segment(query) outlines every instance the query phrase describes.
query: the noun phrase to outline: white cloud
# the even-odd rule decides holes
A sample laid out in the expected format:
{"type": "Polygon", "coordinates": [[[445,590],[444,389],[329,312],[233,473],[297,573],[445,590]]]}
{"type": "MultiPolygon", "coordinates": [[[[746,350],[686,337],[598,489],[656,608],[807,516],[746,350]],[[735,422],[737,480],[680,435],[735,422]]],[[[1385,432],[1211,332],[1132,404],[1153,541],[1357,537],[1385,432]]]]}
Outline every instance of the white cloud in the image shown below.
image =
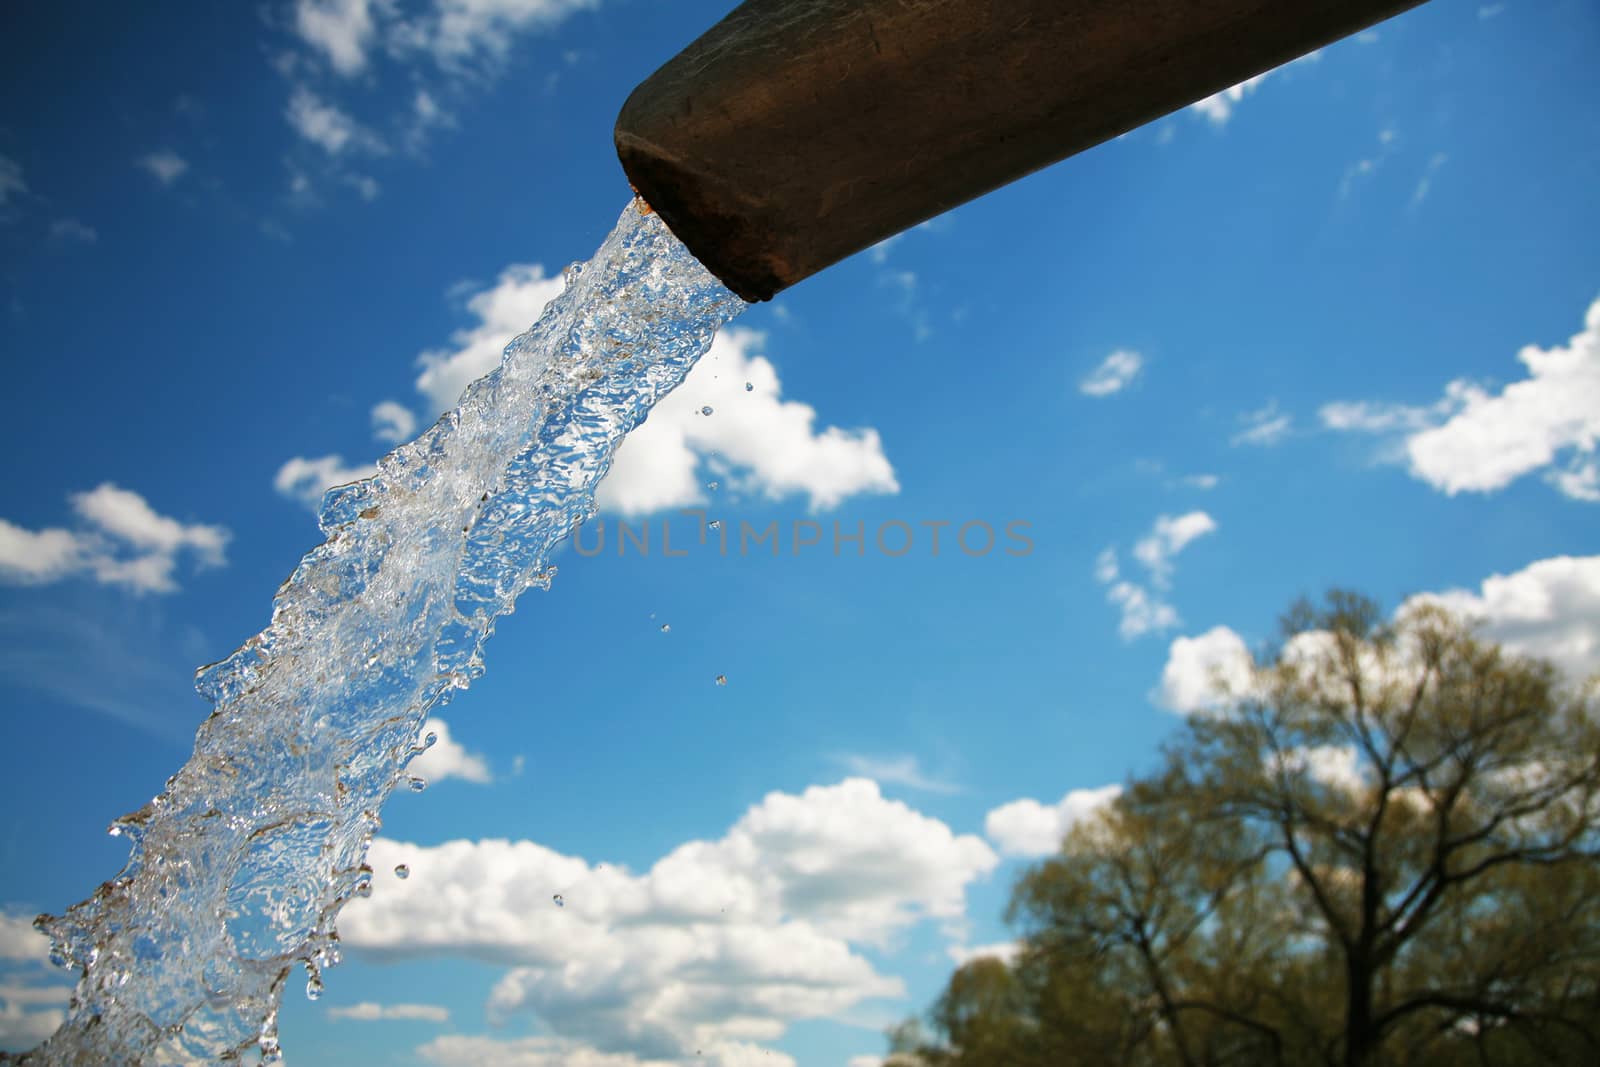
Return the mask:
{"type": "Polygon", "coordinates": [[[494,779],[482,756],[468,751],[450,736],[448,724],[442,719],[430,718],[419,733],[419,742],[431,733],[436,737],[435,743],[425,751],[411,760],[407,766],[408,774],[421,778],[430,785],[453,776],[477,784],[488,784],[494,779]]]}
{"type": "MultiPolygon", "coordinates": [[[[630,1053],[603,1052],[582,1043],[554,1037],[533,1037],[501,1039],[477,1035],[443,1035],[418,1048],[417,1052],[425,1060],[440,1067],[681,1067],[681,1059],[643,1059],[630,1053]]],[[[794,1060],[786,1054],[746,1043],[733,1042],[714,1047],[695,1050],[695,1062],[712,1067],[796,1067],[794,1060]]]]}
{"type": "Polygon", "coordinates": [[[813,511],[829,510],[854,494],[899,492],[898,481],[875,428],[815,430],[817,412],[808,404],[783,398],[777,370],[759,350],[766,340],[761,333],[737,328],[723,330],[681,386],[654,407],[644,424],[626,438],[596,497],[602,507],[630,515],[705,502],[698,470],[702,458],[717,453],[712,468],[726,491],[745,492],[773,499],[804,493],[813,511]],[[713,408],[710,416],[700,413],[705,406],[713,408]]]}
{"type": "Polygon", "coordinates": [[[1208,710],[1227,703],[1231,699],[1246,696],[1251,691],[1253,659],[1243,639],[1229,627],[1219,625],[1196,637],[1178,637],[1171,643],[1157,698],[1159,703],[1170,710],[1183,714],[1208,710]]]}
{"type": "Polygon", "coordinates": [[[960,786],[928,777],[922,772],[917,756],[907,755],[878,758],[857,754],[847,754],[838,758],[853,775],[868,778],[882,784],[901,785],[912,789],[943,794],[953,794],[961,791],[960,786]]]}
{"type": "Polygon", "coordinates": [[[143,156],[135,162],[165,186],[172,186],[189,168],[188,162],[169,149],[165,149],[143,156]]]}
{"type": "Polygon", "coordinates": [[[1419,208],[1429,195],[1434,178],[1441,167],[1447,162],[1449,157],[1444,153],[1435,153],[1431,157],[1414,189],[1409,206],[1412,211],[1419,208]]]}
{"type": "Polygon", "coordinates": [[[527,1011],[539,1017],[557,1048],[522,1048],[525,1059],[445,1059],[441,1045],[428,1054],[437,1062],[573,1063],[577,1042],[589,1052],[669,1061],[701,1050],[730,1064],[766,1053],[756,1042],[775,1041],[794,1020],[837,1016],[868,999],[905,995],[901,981],[879,974],[856,946],[884,946],[907,928],[926,920],[953,923],[964,917],[966,886],[999,862],[987,844],[883,796],[871,781],[852,779],[799,794],[772,793],[748,810],[718,841],[688,841],[640,875],[609,864],[595,866],[528,841],[455,841],[428,848],[378,838],[368,860],[380,871],[404,861],[412,871],[407,881],[385,880],[371,899],[352,902],[341,919],[341,936],[349,948],[388,956],[463,955],[513,965],[494,988],[488,1010],[498,1020],[527,1011]]]}
{"type": "Polygon", "coordinates": [[[1492,4],[1480,5],[1477,12],[1480,20],[1487,20],[1493,18],[1504,12],[1506,5],[1503,3],[1494,3],[1492,4]]]}
{"type": "Polygon", "coordinates": [[[347,77],[360,73],[367,65],[367,50],[376,35],[372,0],[298,0],[295,13],[295,27],[298,34],[311,46],[324,54],[337,72],[347,77]]]}
{"type": "Polygon", "coordinates": [[[1020,799],[990,810],[985,819],[985,834],[1005,856],[1035,858],[1055,853],[1064,837],[1075,825],[1116,800],[1123,790],[1120,785],[1112,784],[1096,788],[1071,790],[1052,806],[1028,798],[1020,799]]]}
{"type": "Polygon", "coordinates": [[[1478,592],[1460,589],[1412,597],[1402,607],[1402,612],[1422,603],[1436,603],[1480,622],[1482,635],[1515,651],[1550,659],[1576,680],[1600,671],[1600,556],[1581,557],[1561,556],[1536,561],[1509,575],[1494,574],[1482,582],[1478,592]]]}
{"type": "Polygon", "coordinates": [[[155,512],[141,495],[105,482],[94,490],[70,496],[74,511],[84,525],[78,529],[49,528],[33,532],[0,519],[0,581],[26,585],[46,584],[73,576],[86,575],[103,584],[123,587],[138,593],[171,593],[178,588],[173,576],[179,553],[188,553],[200,568],[223,566],[230,533],[221,526],[183,523],[155,512]]]}
{"type": "Polygon", "coordinates": [[[1498,491],[1526,474],[1543,469],[1548,482],[1569,498],[1600,502],[1600,471],[1596,462],[1596,444],[1600,439],[1600,303],[1598,299],[1587,311],[1584,330],[1572,337],[1568,345],[1547,350],[1527,345],[1518,355],[1530,374],[1496,393],[1462,379],[1448,383],[1440,399],[1428,405],[1340,402],[1324,405],[1319,414],[1329,429],[1367,433],[1389,438],[1378,458],[1407,463],[1413,476],[1448,494],[1498,491]]]}
{"type": "Polygon", "coordinates": [[[1181,621],[1175,607],[1147,588],[1128,581],[1118,581],[1108,589],[1108,601],[1120,609],[1119,634],[1127,641],[1148,633],[1165,631],[1176,627],[1181,621]]]}
{"type": "Polygon", "coordinates": [[[12,584],[44,584],[62,578],[78,569],[84,552],[77,535],[70,530],[55,528],[32,531],[19,527],[0,518],[0,578],[12,584]]]}
{"type": "Polygon", "coordinates": [[[1136,543],[1132,554],[1149,570],[1153,581],[1164,587],[1169,583],[1172,571],[1172,559],[1197,538],[1213,532],[1218,528],[1215,522],[1205,511],[1192,511],[1180,516],[1159,515],[1149,534],[1136,543]]]}
{"type": "MultiPolygon", "coordinates": [[[[766,338],[760,333],[736,328],[724,330],[679,387],[654,407],[645,422],[626,437],[596,496],[602,508],[631,516],[707,502],[700,467],[717,452],[715,476],[727,492],[747,492],[771,499],[805,493],[813,510],[825,510],[858,493],[898,493],[899,486],[876,429],[815,428],[816,410],[807,404],[783,398],[777,370],[759,350],[766,338]]],[[[452,334],[452,347],[422,352],[417,387],[438,411],[454,406],[466,386],[499,365],[504,347],[533,323],[564,287],[561,277],[547,277],[538,264],[515,264],[503,270],[495,284],[472,295],[466,305],[477,324],[452,334]]]]}
{"type": "Polygon", "coordinates": [[[420,50],[429,53],[442,68],[454,70],[504,59],[518,33],[550,30],[575,12],[596,7],[600,0],[435,0],[433,11],[426,15],[398,23],[392,40],[401,51],[420,50]]]}
{"type": "Polygon", "coordinates": [[[1126,640],[1176,627],[1180,621],[1177,611],[1164,597],[1164,592],[1170,588],[1174,557],[1196,539],[1217,530],[1216,522],[1204,511],[1193,511],[1180,516],[1159,515],[1149,534],[1135,543],[1134,556],[1148,572],[1148,584],[1137,583],[1122,576],[1115,548],[1110,546],[1097,556],[1094,574],[1097,581],[1107,586],[1107,600],[1120,609],[1119,633],[1126,640]]]}
{"type": "Polygon", "coordinates": [[[33,916],[0,913],[0,960],[34,962],[48,962],[50,946],[49,938],[33,926],[33,916]]]}
{"type": "MultiPolygon", "coordinates": [[[[1458,380],[1447,388],[1447,396],[1454,396],[1460,408],[1446,423],[1414,434],[1407,442],[1412,474],[1450,495],[1464,491],[1489,492],[1501,489],[1517,478],[1555,463],[1562,453],[1568,453],[1579,470],[1594,455],[1600,436],[1600,299],[1587,309],[1584,330],[1573,336],[1567,346],[1545,350],[1529,344],[1518,353],[1518,359],[1528,368],[1528,377],[1507,386],[1496,395],[1458,380]]],[[[1563,482],[1558,473],[1554,477],[1558,488],[1570,493],[1573,485],[1582,486],[1583,476],[1563,482]]]]}
{"type": "Polygon", "coordinates": [[[107,482],[89,492],[74,494],[72,501],[78,514],[100,529],[137,548],[168,555],[176,554],[180,549],[193,549],[204,565],[219,566],[224,563],[224,551],[230,535],[223,527],[196,524],[188,525],[157,513],[141,495],[107,482]]]}
{"type": "Polygon", "coordinates": [[[1283,71],[1297,63],[1314,62],[1320,58],[1320,50],[1307,54],[1271,70],[1250,78],[1189,105],[1189,109],[1202,116],[1218,128],[1225,126],[1231,118],[1240,103],[1248,96],[1254,93],[1267,78],[1283,71]]]}
{"type": "Polygon", "coordinates": [[[1356,749],[1350,746],[1321,745],[1291,749],[1268,761],[1268,771],[1292,777],[1304,775],[1314,781],[1335,790],[1347,793],[1357,793],[1369,785],[1364,762],[1356,749]]]}
{"type": "Polygon", "coordinates": [[[1268,447],[1278,444],[1292,429],[1292,416],[1279,411],[1276,401],[1272,401],[1260,409],[1240,416],[1240,422],[1245,426],[1230,439],[1230,443],[1235,446],[1246,445],[1268,447]]]}
{"type": "Polygon", "coordinates": [[[417,428],[417,420],[412,411],[394,400],[385,400],[371,408],[371,418],[374,436],[376,440],[398,444],[409,440],[415,435],[417,428]]]}
{"type": "Polygon", "coordinates": [[[0,1044],[30,1047],[42,1042],[54,1033],[64,1020],[64,1012],[58,1009],[28,1010],[20,1003],[0,995],[0,1044]]]}
{"type": "MultiPolygon", "coordinates": [[[[976,959],[985,958],[995,958],[1010,965],[1017,957],[1023,947],[1021,942],[1011,941],[975,946],[954,945],[948,947],[947,954],[959,967],[976,959]]],[[[1056,846],[1052,846],[1049,851],[1053,852],[1056,846]]]]}
{"type": "Polygon", "coordinates": [[[371,1021],[417,1021],[444,1023],[450,1019],[450,1011],[441,1005],[411,1003],[381,1004],[374,1002],[361,1002],[350,1006],[330,1007],[327,1013],[330,1020],[371,1021]]]}
{"type": "Polygon", "coordinates": [[[1238,105],[1248,95],[1255,91],[1271,72],[1267,72],[1253,77],[1189,105],[1191,109],[1219,127],[1226,125],[1238,105]]]}
{"type": "Polygon", "coordinates": [[[70,217],[54,221],[50,227],[50,234],[52,238],[61,241],[74,241],[86,244],[92,244],[97,241],[98,235],[96,230],[78,219],[70,217]]]}
{"type": "Polygon", "coordinates": [[[1097,368],[1082,380],[1079,385],[1080,392],[1091,397],[1105,397],[1118,392],[1130,384],[1142,370],[1143,358],[1139,353],[1129,350],[1116,350],[1106,357],[1097,368]]]}
{"type": "Polygon", "coordinates": [[[326,102],[305,86],[296,86],[285,112],[285,117],[293,129],[302,137],[321,147],[331,156],[337,156],[349,149],[375,154],[382,154],[387,150],[381,139],[336,106],[326,102]]]}
{"type": "Polygon", "coordinates": [[[1184,476],[1179,482],[1183,487],[1206,491],[1216,488],[1221,483],[1218,475],[1207,473],[1184,476]]]}
{"type": "Polygon", "coordinates": [[[348,466],[340,455],[328,455],[314,458],[295,456],[281,466],[274,479],[274,488],[283,496],[301,502],[314,511],[318,509],[326,489],[365,479],[376,473],[377,467],[371,464],[348,466]]]}
{"type": "Polygon", "coordinates": [[[7,205],[13,195],[28,193],[28,187],[23,178],[20,165],[8,157],[0,155],[0,207],[7,205]]]}
{"type": "Polygon", "coordinates": [[[560,277],[547,277],[539,264],[513,264],[502,271],[495,285],[470,297],[466,308],[479,320],[475,326],[452,334],[452,349],[425,351],[417,361],[423,369],[415,385],[428,398],[437,413],[454,407],[466,386],[498,366],[505,346],[538,319],[547,303],[561,293],[565,285],[560,277]]]}

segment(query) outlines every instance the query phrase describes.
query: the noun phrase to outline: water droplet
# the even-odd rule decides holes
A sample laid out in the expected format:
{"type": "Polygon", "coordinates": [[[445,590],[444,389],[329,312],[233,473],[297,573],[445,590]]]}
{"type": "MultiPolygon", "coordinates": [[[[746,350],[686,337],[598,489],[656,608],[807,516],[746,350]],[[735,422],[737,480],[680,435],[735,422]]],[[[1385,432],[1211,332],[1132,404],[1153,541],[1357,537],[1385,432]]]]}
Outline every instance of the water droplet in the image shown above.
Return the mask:
{"type": "Polygon", "coordinates": [[[722,523],[718,520],[712,519],[708,524],[709,528],[713,530],[720,530],[722,523]]]}
{"type": "Polygon", "coordinates": [[[664,634],[671,632],[671,628],[670,624],[662,624],[660,627],[660,632],[664,634]]]}
{"type": "Polygon", "coordinates": [[[704,416],[709,416],[713,414],[713,408],[707,404],[700,409],[700,413],[704,416]]]}
{"type": "Polygon", "coordinates": [[[556,905],[560,907],[564,907],[565,903],[563,895],[558,893],[553,896],[553,900],[556,905]]]}
{"type": "Polygon", "coordinates": [[[324,991],[324,985],[320,977],[314,975],[307,979],[305,994],[308,1000],[315,1001],[320,999],[324,991]]]}
{"type": "Polygon", "coordinates": [[[423,744],[425,748],[431,748],[438,742],[438,733],[430,731],[423,737],[423,744]]]}
{"type": "Polygon", "coordinates": [[[427,783],[425,779],[413,776],[408,779],[408,786],[410,790],[416,793],[421,793],[426,789],[427,783]]]}
{"type": "Polygon", "coordinates": [[[361,880],[356,883],[355,890],[356,895],[363,898],[370,898],[372,894],[373,888],[370,878],[361,880]]]}
{"type": "Polygon", "coordinates": [[[396,865],[394,869],[394,873],[396,877],[402,880],[409,878],[411,872],[407,864],[402,863],[396,865]]]}
{"type": "Polygon", "coordinates": [[[716,675],[715,684],[719,686],[727,686],[727,678],[725,674],[716,675]]]}
{"type": "Polygon", "coordinates": [[[745,382],[745,388],[746,392],[752,392],[754,388],[753,383],[749,382],[745,382]]]}
{"type": "Polygon", "coordinates": [[[565,268],[562,275],[564,283],[569,286],[579,278],[583,271],[583,263],[575,262],[565,268]]]}
{"type": "Polygon", "coordinates": [[[719,483],[716,481],[712,481],[708,483],[708,489],[712,491],[717,491],[719,487],[719,483]]]}

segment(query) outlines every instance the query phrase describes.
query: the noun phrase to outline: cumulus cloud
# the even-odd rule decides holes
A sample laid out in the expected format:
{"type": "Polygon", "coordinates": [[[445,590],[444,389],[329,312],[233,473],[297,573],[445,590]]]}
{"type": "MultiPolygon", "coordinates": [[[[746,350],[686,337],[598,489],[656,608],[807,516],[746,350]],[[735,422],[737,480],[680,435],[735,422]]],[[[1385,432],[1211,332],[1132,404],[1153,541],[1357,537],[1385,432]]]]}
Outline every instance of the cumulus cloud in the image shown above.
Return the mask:
{"type": "Polygon", "coordinates": [[[1448,382],[1440,399],[1426,406],[1342,401],[1321,408],[1322,423],[1330,429],[1372,434],[1390,439],[1380,458],[1407,463],[1413,476],[1448,494],[1498,491],[1526,474],[1544,470],[1547,480],[1567,497],[1591,502],[1600,501],[1600,469],[1595,448],[1600,438],[1600,303],[1598,299],[1587,309],[1584,328],[1562,348],[1524,347],[1517,355],[1529,374],[1495,393],[1465,379],[1448,382]]]}
{"type": "Polygon", "coordinates": [[[417,419],[410,409],[393,400],[385,400],[371,408],[371,419],[375,440],[398,444],[409,440],[415,435],[417,427],[417,419]]]}
{"type": "Polygon", "coordinates": [[[402,1003],[385,1005],[374,1002],[361,1002],[350,1006],[330,1007],[327,1013],[330,1020],[371,1021],[417,1021],[444,1023],[450,1019],[450,1011],[443,1006],[430,1004],[402,1003]]]}
{"type": "Polygon", "coordinates": [[[1107,600],[1120,609],[1119,633],[1126,640],[1176,627],[1180,621],[1175,608],[1165,599],[1174,571],[1174,558],[1193,541],[1218,529],[1215,522],[1205,511],[1193,511],[1180,516],[1159,516],[1148,534],[1134,545],[1133,553],[1148,575],[1145,583],[1136,582],[1123,575],[1115,547],[1108,547],[1096,558],[1095,579],[1107,587],[1107,600]]]}
{"type": "Polygon", "coordinates": [[[374,464],[347,465],[341,456],[336,454],[313,458],[296,456],[284,463],[275,475],[274,488],[283,496],[300,502],[314,511],[318,509],[327,489],[371,477],[378,470],[374,464]]]}
{"type": "MultiPolygon", "coordinates": [[[[1447,422],[1414,435],[1406,442],[1413,474],[1446,493],[1496,491],[1529,472],[1549,467],[1565,454],[1575,462],[1568,472],[1592,464],[1600,431],[1600,299],[1589,306],[1583,330],[1573,336],[1567,346],[1544,350],[1530,344],[1517,353],[1529,376],[1494,393],[1459,382],[1451,384],[1460,408],[1447,422]]],[[[1582,474],[1570,481],[1555,480],[1558,488],[1584,499],[1582,474]]]]}
{"type": "Polygon", "coordinates": [[[1168,709],[1181,714],[1188,714],[1217,708],[1232,699],[1248,695],[1252,687],[1254,661],[1242,637],[1228,627],[1219,625],[1196,637],[1178,637],[1171,643],[1156,700],[1168,709]]]}
{"type": "Polygon", "coordinates": [[[106,482],[91,491],[72,494],[70,500],[80,525],[74,529],[54,528],[32,531],[0,519],[0,582],[21,585],[47,584],[70,577],[86,576],[106,585],[123,587],[137,593],[170,593],[179,589],[173,576],[180,553],[189,556],[199,568],[223,566],[230,532],[221,526],[184,523],[156,512],[141,495],[106,482]]]}
{"type": "Polygon", "coordinates": [[[928,777],[921,769],[919,760],[913,754],[887,757],[874,757],[858,754],[846,754],[838,758],[852,775],[869,778],[881,784],[901,785],[911,789],[942,794],[953,794],[962,791],[958,785],[928,777]]]}
{"type": "Polygon", "coordinates": [[[367,66],[367,51],[375,36],[374,3],[370,0],[299,0],[295,12],[295,28],[300,37],[315,50],[323,54],[338,73],[347,77],[360,73],[367,66]]]}
{"type": "Polygon", "coordinates": [[[50,945],[49,938],[33,927],[33,915],[23,915],[0,912],[0,960],[44,963],[48,961],[50,945]]]}
{"type": "Polygon", "coordinates": [[[453,408],[468,384],[499,366],[504,347],[538,319],[547,304],[564,290],[561,277],[547,277],[539,264],[512,264],[503,270],[494,285],[471,296],[465,307],[478,321],[474,326],[453,333],[450,348],[425,351],[417,358],[422,371],[416,382],[417,389],[427,397],[436,413],[453,408]]]}
{"type": "Polygon", "coordinates": [[[429,734],[435,735],[435,742],[422,753],[412,759],[407,766],[408,773],[431,784],[453,777],[478,784],[487,784],[494,780],[487,764],[481,755],[469,751],[451,737],[448,724],[440,718],[430,718],[419,733],[419,743],[423,743],[429,734]]]}
{"type": "Polygon", "coordinates": [[[337,156],[349,150],[365,152],[371,154],[384,154],[386,147],[380,138],[335,105],[323,100],[306,86],[296,86],[285,111],[285,118],[293,129],[303,138],[319,146],[330,156],[337,156]]]}
{"type": "Polygon", "coordinates": [[[1478,622],[1483,636],[1518,652],[1550,659],[1577,681],[1600,671],[1600,556],[1579,557],[1561,556],[1536,561],[1513,573],[1487,577],[1476,592],[1460,589],[1411,597],[1400,610],[1427,603],[1437,604],[1478,622]]]}
{"type": "Polygon", "coordinates": [[[1021,942],[1012,941],[974,946],[955,945],[948,947],[947,954],[959,967],[975,959],[993,958],[1009,964],[1015,960],[1023,947],[1021,942]]]}
{"type": "Polygon", "coordinates": [[[1112,784],[1096,788],[1071,790],[1053,805],[1046,805],[1029,798],[1020,799],[990,810],[985,819],[985,834],[1005,856],[1035,858],[1055,853],[1067,833],[1077,824],[1116,800],[1123,790],[1120,785],[1112,784]]]}
{"type": "Polygon", "coordinates": [[[1115,394],[1129,385],[1143,369],[1143,358],[1139,353],[1129,350],[1117,350],[1108,355],[1093,371],[1080,382],[1078,390],[1085,395],[1098,398],[1115,394]]]}
{"type": "MultiPolygon", "coordinates": [[[[1511,574],[1489,576],[1476,591],[1457,589],[1419,594],[1407,599],[1395,613],[1399,618],[1423,606],[1441,606],[1476,624],[1480,635],[1512,651],[1551,660],[1576,682],[1600,673],[1600,556],[1578,557],[1562,556],[1538,560],[1511,574]]],[[[1185,714],[1218,709],[1252,692],[1252,659],[1243,639],[1227,626],[1218,626],[1196,637],[1180,637],[1172,642],[1155,699],[1170,710],[1185,714]]],[[[1291,658],[1326,654],[1325,634],[1298,634],[1284,651],[1291,658]]]]}
{"type": "Polygon", "coordinates": [[[136,160],[137,165],[148,172],[163,186],[172,186],[189,168],[189,163],[170,149],[166,149],[150,153],[136,160]]]}
{"type": "MultiPolygon", "coordinates": [[[[656,405],[645,422],[626,438],[596,496],[602,508],[631,516],[706,502],[701,466],[715,452],[714,476],[729,492],[746,492],[772,499],[804,493],[813,510],[825,510],[858,493],[897,493],[899,486],[876,429],[815,428],[817,413],[810,405],[784,398],[776,368],[760,351],[766,340],[761,333],[736,328],[722,331],[679,388],[656,405]]],[[[518,264],[505,268],[494,285],[471,296],[466,305],[477,324],[453,334],[451,347],[422,353],[417,387],[439,411],[454,405],[467,384],[498,366],[505,346],[534,322],[564,287],[560,277],[547,277],[539,264],[518,264]]]]}
{"type": "Polygon", "coordinates": [[[708,464],[726,490],[776,499],[791,495],[805,495],[813,511],[829,510],[851,496],[867,493],[892,494],[900,487],[876,429],[816,428],[817,412],[807,403],[783,398],[777,370],[760,351],[766,340],[761,333],[737,328],[722,331],[682,385],[654,408],[644,423],[626,438],[596,497],[602,507],[630,515],[705,502],[698,470],[702,458],[717,454],[708,464]]]}
{"type": "Polygon", "coordinates": [[[529,841],[455,841],[429,848],[382,839],[374,841],[369,861],[381,871],[403,861],[412,868],[409,880],[386,882],[371,899],[354,901],[341,920],[342,940],[357,951],[386,956],[464,955],[512,966],[493,989],[488,1008],[493,1019],[530,1012],[541,1020],[557,1048],[522,1050],[529,1056],[586,1053],[671,1061],[701,1051],[729,1063],[766,1053],[756,1042],[774,1041],[797,1019],[835,1017],[867,999],[904,996],[902,982],[879,974],[857,947],[883,946],[902,931],[925,920],[955,923],[964,915],[966,886],[999,862],[988,845],[883,796],[870,780],[851,779],[796,794],[772,793],[748,810],[719,840],[686,842],[641,874],[564,855],[529,841]]]}
{"type": "MultiPolygon", "coordinates": [[[[681,1059],[643,1059],[631,1053],[604,1052],[581,1043],[555,1037],[535,1037],[503,1039],[477,1035],[444,1035],[418,1048],[417,1052],[425,1060],[440,1067],[680,1067],[681,1059]]],[[[785,1054],[748,1043],[726,1043],[707,1049],[695,1049],[695,1063],[705,1062],[709,1067],[796,1067],[794,1059],[785,1054]]]]}
{"type": "Polygon", "coordinates": [[[1277,755],[1268,762],[1269,772],[1292,778],[1303,776],[1331,789],[1347,793],[1356,793],[1369,785],[1365,762],[1353,746],[1321,745],[1294,748],[1277,755]]]}
{"type": "Polygon", "coordinates": [[[1240,416],[1241,429],[1231,437],[1230,443],[1235,446],[1271,447],[1281,442],[1289,433],[1292,427],[1292,415],[1280,412],[1276,401],[1272,401],[1263,407],[1240,416]]]}

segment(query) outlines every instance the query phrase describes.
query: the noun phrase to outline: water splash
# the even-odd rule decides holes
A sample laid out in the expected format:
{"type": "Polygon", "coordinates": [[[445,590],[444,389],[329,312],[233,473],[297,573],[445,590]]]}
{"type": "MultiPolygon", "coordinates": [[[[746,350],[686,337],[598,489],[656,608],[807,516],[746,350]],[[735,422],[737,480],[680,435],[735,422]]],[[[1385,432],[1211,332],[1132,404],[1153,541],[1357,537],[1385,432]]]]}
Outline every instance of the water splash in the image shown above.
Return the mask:
{"type": "Polygon", "coordinates": [[[339,961],[338,911],[350,897],[372,892],[373,872],[364,860],[384,801],[397,784],[421,785],[403,773],[428,713],[483,673],[482,646],[522,590],[550,583],[552,549],[594,511],[593,493],[623,436],[686,375],[721,325],[746,307],[695,260],[657,217],[631,205],[592,261],[566,269],[567,287],[533,327],[508,345],[499,368],[468,388],[458,409],[382,459],[374,478],[328,491],[319,518],[326,542],[306,555],[276,595],[271,625],[225,660],[199,670],[196,685],[215,707],[197,733],[193,756],[155,799],[112,828],[132,841],[128,865],[87,900],[38,924],[53,939],[55,961],[81,972],[65,1024],[46,1043],[19,1060],[28,1064],[276,1062],[281,1056],[276,1023],[279,999],[297,962],[308,970],[307,991],[322,992],[322,971],[339,961]]]}

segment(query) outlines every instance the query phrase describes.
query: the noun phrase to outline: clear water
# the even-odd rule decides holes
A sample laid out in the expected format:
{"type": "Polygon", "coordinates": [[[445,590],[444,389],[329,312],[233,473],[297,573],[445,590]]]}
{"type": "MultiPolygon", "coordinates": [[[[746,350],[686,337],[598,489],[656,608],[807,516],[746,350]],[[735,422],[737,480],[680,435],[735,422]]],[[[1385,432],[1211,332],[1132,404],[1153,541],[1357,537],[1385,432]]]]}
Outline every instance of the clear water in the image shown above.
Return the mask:
{"type": "Polygon", "coordinates": [[[593,493],[621,440],[707,350],[717,328],[746,307],[700,265],[656,217],[631,204],[593,260],[567,270],[567,288],[505,352],[501,367],[468,388],[458,409],[381,460],[377,476],[327,493],[319,518],[327,541],[306,555],[276,595],[271,625],[226,659],[198,671],[197,687],[215,706],[197,732],[194,754],[157,797],[111,829],[131,840],[130,860],[119,874],[62,916],[40,918],[59,962],[82,972],[66,1022],[52,1038],[20,1061],[33,1064],[272,1062],[280,1057],[276,1020],[280,996],[292,982],[319,996],[323,969],[339,961],[338,912],[352,896],[371,892],[373,873],[364,860],[385,798],[406,776],[426,714],[483,673],[482,645],[524,589],[549,586],[552,549],[594,511],[593,493]]]}

